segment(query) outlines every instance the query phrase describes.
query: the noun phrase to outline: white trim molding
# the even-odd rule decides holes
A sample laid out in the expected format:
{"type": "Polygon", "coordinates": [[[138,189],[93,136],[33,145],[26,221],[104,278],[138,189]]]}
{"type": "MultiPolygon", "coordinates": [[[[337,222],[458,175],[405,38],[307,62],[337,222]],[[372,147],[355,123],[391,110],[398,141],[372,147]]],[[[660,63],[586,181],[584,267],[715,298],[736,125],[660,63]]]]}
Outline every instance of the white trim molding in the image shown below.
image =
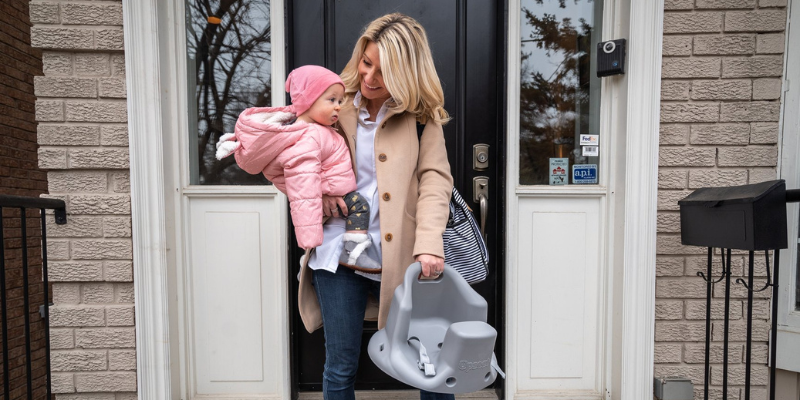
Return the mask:
{"type": "Polygon", "coordinates": [[[626,168],[625,185],[623,274],[622,297],[621,400],[649,399],[653,397],[655,286],[657,193],[660,105],[661,70],[664,0],[641,1],[631,0],[630,7],[627,77],[628,81],[625,162],[626,168]]]}
{"type": "Polygon", "coordinates": [[[131,204],[132,219],[136,332],[137,378],[137,390],[140,399],[172,399],[170,373],[170,350],[167,278],[167,239],[163,152],[160,83],[160,67],[158,37],[158,0],[125,0],[123,4],[125,56],[127,91],[127,102],[130,156],[131,204]]]}

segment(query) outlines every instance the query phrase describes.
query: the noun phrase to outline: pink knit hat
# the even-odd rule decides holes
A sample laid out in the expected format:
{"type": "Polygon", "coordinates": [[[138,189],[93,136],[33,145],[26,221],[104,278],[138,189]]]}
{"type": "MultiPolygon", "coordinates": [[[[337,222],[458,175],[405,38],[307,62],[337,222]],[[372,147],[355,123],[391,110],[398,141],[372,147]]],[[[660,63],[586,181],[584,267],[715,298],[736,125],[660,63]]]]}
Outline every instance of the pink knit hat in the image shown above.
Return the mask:
{"type": "Polygon", "coordinates": [[[287,92],[290,93],[293,111],[299,116],[310,108],[313,104],[328,88],[334,84],[340,84],[344,87],[343,82],[339,76],[333,72],[323,67],[314,65],[308,65],[297,68],[290,73],[287,78],[285,87],[287,92]]]}

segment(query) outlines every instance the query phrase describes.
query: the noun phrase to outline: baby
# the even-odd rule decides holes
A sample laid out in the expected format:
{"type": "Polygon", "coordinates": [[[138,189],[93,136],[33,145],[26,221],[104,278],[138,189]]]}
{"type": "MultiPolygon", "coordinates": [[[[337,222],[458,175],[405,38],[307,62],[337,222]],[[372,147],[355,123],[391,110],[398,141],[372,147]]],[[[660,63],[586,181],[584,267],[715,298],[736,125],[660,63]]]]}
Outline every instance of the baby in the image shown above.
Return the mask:
{"type": "MultiPolygon", "coordinates": [[[[338,114],[344,98],[344,84],[338,75],[322,67],[308,65],[296,69],[287,76],[286,89],[291,95],[292,105],[287,107],[248,108],[241,113],[236,123],[235,134],[224,134],[217,144],[217,160],[234,154],[237,164],[249,174],[263,173],[275,187],[288,196],[298,245],[305,249],[317,247],[323,243],[323,209],[322,195],[342,196],[348,209],[340,211],[347,217],[343,251],[339,259],[340,264],[367,273],[381,273],[381,264],[367,255],[366,249],[373,244],[367,233],[370,217],[369,204],[357,191],[349,150],[344,138],[331,127],[338,119],[338,114]]],[[[340,210],[330,210],[335,217],[340,210]]]]}

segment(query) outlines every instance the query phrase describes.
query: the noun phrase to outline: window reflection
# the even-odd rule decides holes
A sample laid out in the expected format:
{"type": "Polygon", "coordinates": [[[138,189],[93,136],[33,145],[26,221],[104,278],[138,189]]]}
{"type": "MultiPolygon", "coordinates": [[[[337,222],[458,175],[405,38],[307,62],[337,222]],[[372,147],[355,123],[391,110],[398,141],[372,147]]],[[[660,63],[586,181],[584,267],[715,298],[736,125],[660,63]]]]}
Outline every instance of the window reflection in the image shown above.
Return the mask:
{"type": "Polygon", "coordinates": [[[221,135],[227,132],[232,132],[239,113],[249,106],[270,106],[271,88],[271,45],[270,0],[186,0],[186,18],[190,143],[190,158],[191,184],[217,185],[222,184],[263,184],[269,182],[261,175],[250,175],[238,168],[233,157],[228,157],[219,162],[215,158],[215,145],[221,135]]]}
{"type": "Polygon", "coordinates": [[[600,38],[602,15],[602,0],[522,0],[521,25],[520,138],[520,184],[527,185],[551,184],[552,165],[566,170],[564,183],[580,183],[572,180],[572,166],[585,163],[587,168],[598,165],[599,159],[592,151],[598,148],[583,149],[580,143],[580,134],[599,135],[600,80],[595,75],[596,56],[595,49],[600,38]],[[550,159],[561,158],[553,164],[550,159]]]}

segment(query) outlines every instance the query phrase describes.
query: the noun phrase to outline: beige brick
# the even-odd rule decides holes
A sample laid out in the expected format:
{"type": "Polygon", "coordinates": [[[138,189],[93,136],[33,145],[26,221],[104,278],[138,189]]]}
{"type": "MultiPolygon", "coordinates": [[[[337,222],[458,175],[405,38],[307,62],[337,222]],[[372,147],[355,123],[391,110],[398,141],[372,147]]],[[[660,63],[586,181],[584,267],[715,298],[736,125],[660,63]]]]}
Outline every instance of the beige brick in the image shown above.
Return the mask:
{"type": "Polygon", "coordinates": [[[654,376],[678,376],[687,378],[692,380],[693,386],[703,388],[704,376],[704,366],[666,365],[655,365],[654,376]]]}
{"type": "Polygon", "coordinates": [[[134,326],[134,306],[110,306],[106,308],[107,320],[107,326],[134,326]]]}
{"type": "Polygon", "coordinates": [[[718,162],[720,166],[777,166],[777,148],[773,147],[761,147],[749,146],[744,148],[720,148],[718,155],[718,162]]]}
{"type": "Polygon", "coordinates": [[[98,145],[100,142],[100,129],[96,126],[74,125],[49,125],[39,124],[37,130],[37,140],[40,145],[73,146],[87,146],[98,145]]]}
{"type": "Polygon", "coordinates": [[[698,55],[738,55],[753,54],[755,50],[755,35],[751,34],[745,35],[699,35],[694,37],[693,54],[698,55]]]}
{"type": "Polygon", "coordinates": [[[46,24],[59,24],[60,22],[58,4],[56,3],[51,3],[31,2],[29,5],[29,12],[30,22],[37,25],[46,24]]]}
{"type": "Polygon", "coordinates": [[[100,102],[68,102],[65,104],[66,114],[66,120],[73,122],[107,122],[118,123],[127,121],[127,106],[125,102],[109,101],[104,101],[100,102]]]}
{"type": "Polygon", "coordinates": [[[48,186],[50,193],[73,193],[77,192],[90,193],[99,193],[106,192],[108,186],[107,177],[107,173],[103,172],[75,171],[51,171],[47,173],[48,182],[48,186]]]}
{"type": "MultiPolygon", "coordinates": [[[[706,320],[706,300],[687,300],[686,303],[685,318],[688,320],[706,320]]],[[[724,300],[720,299],[712,299],[711,319],[716,320],[723,320],[725,315],[724,310],[724,300]]],[[[742,311],[743,309],[741,301],[730,301],[729,320],[737,320],[742,319],[743,315],[742,311]]],[[[703,286],[707,285],[704,281],[703,286]]]]}
{"type": "Polygon", "coordinates": [[[81,49],[91,49],[94,44],[94,30],[83,28],[58,28],[33,26],[31,29],[31,43],[33,47],[44,49],[52,49],[63,50],[72,49],[76,50],[81,49]]]}
{"type": "Polygon", "coordinates": [[[701,322],[683,322],[661,321],[656,321],[655,326],[655,342],[672,342],[695,341],[705,340],[705,325],[701,322]]]}
{"type": "Polygon", "coordinates": [[[787,1],[789,0],[759,0],[759,4],[760,8],[777,7],[786,7],[787,5],[787,1]]]}
{"type": "Polygon", "coordinates": [[[46,51],[42,53],[43,71],[46,76],[58,76],[71,75],[73,70],[72,63],[72,53],[63,53],[46,51]]]}
{"type": "MultiPolygon", "coordinates": [[[[767,366],[763,365],[751,365],[751,385],[766,385],[768,382],[769,370],[767,366]]],[[[740,364],[741,365],[731,365],[728,369],[728,379],[727,381],[729,385],[743,385],[745,382],[745,366],[740,364]]],[[[715,368],[712,368],[711,375],[711,383],[715,385],[721,385],[723,380],[722,379],[723,374],[722,367],[715,368]]]]}
{"type": "Polygon", "coordinates": [[[85,195],[74,195],[70,197],[69,209],[72,213],[79,214],[95,215],[104,214],[130,214],[130,196],[126,195],[96,195],[89,194],[85,195]]]}
{"type": "Polygon", "coordinates": [[[722,31],[723,13],[719,12],[698,12],[692,13],[666,12],[664,15],[663,30],[664,34],[679,33],[693,33],[718,32],[722,31]]]}
{"type": "MultiPolygon", "coordinates": [[[[99,262],[82,261],[80,262],[48,262],[48,271],[50,280],[54,282],[69,282],[92,281],[98,281],[102,280],[102,264],[99,262]]],[[[50,241],[48,241],[48,250],[50,247],[50,241]]]]}
{"type": "Polygon", "coordinates": [[[721,105],[720,118],[720,122],[767,122],[778,121],[780,116],[780,103],[776,101],[775,102],[763,101],[754,101],[752,102],[744,102],[724,103],[721,105]]]}
{"type": "Polygon", "coordinates": [[[73,259],[87,260],[118,259],[132,259],[132,243],[128,240],[72,240],[72,255],[73,259]]]}
{"type": "Polygon", "coordinates": [[[122,25],[123,21],[121,4],[92,4],[64,3],[61,7],[63,22],[64,25],[122,25]]]}
{"type": "Polygon", "coordinates": [[[668,36],[663,36],[662,49],[662,56],[690,56],[692,53],[692,36],[668,36]]]}
{"type": "Polygon", "coordinates": [[[105,264],[105,280],[112,282],[132,282],[133,278],[132,263],[124,261],[107,261],[105,264]]]}
{"type": "Polygon", "coordinates": [[[64,121],[64,105],[62,101],[41,100],[37,100],[35,105],[36,121],[39,122],[59,122],[64,121]]]}
{"type": "Polygon", "coordinates": [[[115,400],[115,393],[81,393],[79,394],[62,394],[57,396],[56,400],[115,400]]]}
{"type": "Polygon", "coordinates": [[[656,274],[658,277],[667,276],[682,276],[684,273],[684,257],[676,257],[672,258],[664,257],[658,257],[656,263],[656,274]]]}
{"type": "Polygon", "coordinates": [[[681,363],[682,348],[682,344],[673,344],[657,343],[654,347],[654,363],[681,363]]]}
{"type": "Polygon", "coordinates": [[[657,215],[657,232],[672,233],[680,233],[680,218],[679,214],[675,213],[668,213],[662,212],[657,215]]]}
{"type": "Polygon", "coordinates": [[[683,302],[679,300],[656,300],[655,307],[655,320],[681,320],[683,317],[683,302]]]}
{"type": "Polygon", "coordinates": [[[750,9],[755,8],[756,2],[755,0],[697,0],[695,6],[696,9],[750,9]]]}
{"type": "Polygon", "coordinates": [[[76,386],[76,390],[80,392],[106,392],[129,391],[134,391],[137,389],[136,382],[136,372],[99,372],[97,373],[76,374],[75,378],[76,386]]]}
{"type": "Polygon", "coordinates": [[[666,103],[661,105],[661,122],[665,123],[676,122],[718,122],[720,114],[720,105],[716,103],[698,103],[678,104],[666,103]]]}
{"type": "Polygon", "coordinates": [[[125,62],[124,55],[120,54],[113,54],[111,56],[112,76],[125,76],[125,62]]]}
{"type": "MultiPolygon", "coordinates": [[[[706,249],[698,246],[686,246],[681,244],[680,236],[669,236],[665,234],[659,234],[657,237],[657,254],[672,255],[679,255],[702,254],[706,252],[706,249]]],[[[677,202],[674,207],[677,209],[677,202]]]]}
{"type": "Polygon", "coordinates": [[[689,195],[692,191],[684,190],[658,190],[658,210],[671,211],[678,211],[679,209],[677,202],[682,199],[689,195]]]}
{"type": "Polygon", "coordinates": [[[695,189],[707,187],[717,187],[743,185],[747,184],[747,170],[693,170],[689,172],[689,189],[695,189]]]}
{"type": "Polygon", "coordinates": [[[666,79],[675,78],[716,78],[720,77],[721,71],[721,59],[716,57],[708,58],[687,58],[663,57],[662,62],[662,78],[666,79]]]}
{"type": "Polygon", "coordinates": [[[658,175],[658,189],[685,189],[687,180],[687,171],[659,170],[658,175]]]}
{"type": "Polygon", "coordinates": [[[689,93],[691,85],[691,82],[685,81],[671,81],[663,80],[661,83],[661,100],[669,101],[672,100],[689,100],[689,93]]]}
{"type": "Polygon", "coordinates": [[[74,329],[50,328],[50,344],[52,350],[56,350],[69,349],[74,348],[74,329]]]}
{"type": "Polygon", "coordinates": [[[783,69],[783,61],[781,56],[773,56],[765,55],[763,56],[756,56],[744,58],[727,58],[722,61],[722,78],[728,78],[761,77],[781,77],[783,69]]]}
{"type": "Polygon", "coordinates": [[[134,286],[130,283],[125,283],[123,284],[119,284],[115,285],[116,287],[115,291],[116,301],[119,303],[134,303],[134,286]]]}
{"type": "Polygon", "coordinates": [[[118,29],[104,29],[96,31],[95,36],[95,48],[99,50],[124,50],[123,30],[120,28],[118,29]]]}
{"type": "Polygon", "coordinates": [[[94,349],[131,348],[135,348],[135,333],[134,328],[88,328],[75,331],[76,341],[77,348],[94,349]]]}
{"type": "Polygon", "coordinates": [[[714,166],[715,162],[715,148],[703,148],[699,147],[693,148],[688,147],[680,148],[662,147],[659,151],[659,166],[714,166]]]}
{"type": "Polygon", "coordinates": [[[686,299],[690,298],[705,299],[707,295],[707,290],[705,282],[699,278],[676,278],[661,278],[656,281],[656,298],[677,298],[686,299]]]}
{"type": "MultiPolygon", "coordinates": [[[[686,343],[685,348],[683,361],[688,364],[705,364],[705,344],[686,343]]],[[[724,359],[724,346],[721,344],[712,344],[709,347],[709,359],[712,364],[721,364],[724,359]]],[[[729,364],[734,364],[740,361],[743,353],[741,344],[734,344],[729,346],[728,352],[729,360],[729,364]]]]}
{"type": "Polygon", "coordinates": [[[136,371],[136,354],[135,350],[110,350],[108,355],[109,359],[109,370],[119,370],[136,371]]]}
{"type": "Polygon", "coordinates": [[[124,78],[118,78],[101,78],[99,81],[99,96],[102,98],[126,98],[126,83],[124,78]]]}
{"type": "Polygon", "coordinates": [[[688,143],[688,138],[690,130],[690,125],[661,124],[659,131],[659,143],[662,145],[680,145],[688,143]]]}
{"type": "Polygon", "coordinates": [[[40,147],[38,150],[38,167],[44,169],[63,169],[67,167],[66,158],[66,150],[62,148],[46,148],[40,147]]]}
{"type": "Polygon", "coordinates": [[[74,374],[70,373],[52,373],[51,378],[51,385],[52,393],[56,394],[65,393],[75,393],[74,374]]]}
{"type": "MultiPolygon", "coordinates": [[[[771,316],[771,299],[757,300],[754,299],[753,304],[753,311],[754,319],[765,319],[770,318],[767,316],[771,316]]],[[[757,283],[755,287],[760,288],[757,283]]]]}
{"type": "Polygon", "coordinates": [[[762,168],[758,169],[751,169],[748,171],[749,173],[748,183],[751,184],[769,181],[777,179],[777,174],[775,168],[762,168]]]}
{"type": "Polygon", "coordinates": [[[79,53],[75,55],[75,69],[76,75],[91,76],[109,76],[111,72],[108,54],[98,53],[79,53]]]}
{"type": "MultiPolygon", "coordinates": [[[[709,389],[709,400],[728,400],[728,397],[724,397],[721,387],[715,387],[711,386],[709,389]]],[[[694,384],[694,400],[705,400],[703,386],[703,381],[701,377],[700,384],[694,384]]],[[[751,400],[756,400],[755,398],[751,400]]]]}
{"type": "Polygon", "coordinates": [[[54,351],[51,355],[51,367],[53,372],[72,372],[101,371],[108,369],[106,351],[54,351]]]}
{"type": "Polygon", "coordinates": [[[120,172],[118,173],[112,173],[111,176],[113,184],[113,188],[112,191],[116,193],[130,193],[130,178],[128,172],[120,172]]]}
{"type": "Polygon", "coordinates": [[[750,125],[746,123],[722,123],[720,124],[692,125],[691,129],[690,144],[696,144],[745,145],[749,143],[750,125]]]}
{"type": "Polygon", "coordinates": [[[781,54],[784,52],[785,44],[784,40],[785,38],[785,33],[774,33],[770,34],[758,34],[756,37],[756,54],[781,54]]]}
{"type": "Polygon", "coordinates": [[[730,11],[725,13],[725,32],[758,32],[783,31],[786,26],[787,16],[785,10],[759,10],[755,11],[730,11]]]}
{"type": "MultiPolygon", "coordinates": [[[[730,292],[730,298],[735,299],[746,300],[748,297],[748,293],[747,289],[743,286],[735,283],[735,278],[732,282],[730,292]]],[[[764,291],[762,292],[753,292],[753,299],[762,299],[771,297],[769,291],[764,291]]],[[[714,287],[714,297],[724,297],[724,286],[719,285],[714,287]]],[[[744,334],[742,334],[741,339],[736,339],[744,341],[744,334]]]]}
{"type": "Polygon", "coordinates": [[[103,125],[101,128],[101,144],[105,146],[129,146],[127,125],[103,125]]]}
{"type": "Polygon", "coordinates": [[[92,98],[97,96],[97,83],[96,79],[86,78],[56,77],[36,76],[34,79],[36,97],[60,97],[83,98],[92,98]]]}
{"type": "Polygon", "coordinates": [[[96,217],[76,216],[72,216],[68,219],[68,223],[63,225],[56,225],[54,216],[47,216],[47,236],[55,238],[72,237],[103,237],[103,219],[96,217]]]}
{"type": "Polygon", "coordinates": [[[74,149],[69,151],[69,167],[74,168],[99,169],[129,169],[129,149],[119,149],[101,148],[99,149],[74,149]]]}
{"type": "Polygon", "coordinates": [[[664,5],[664,10],[689,10],[693,9],[693,0],[665,0],[664,5]]]}
{"type": "MultiPolygon", "coordinates": [[[[116,393],[116,397],[117,396],[115,400],[138,400],[138,396],[137,393],[116,393]]],[[[752,399],[755,400],[767,400],[765,399],[752,399]]]]}
{"type": "Polygon", "coordinates": [[[101,326],[105,326],[105,310],[101,307],[71,306],[59,306],[57,305],[50,308],[50,325],[54,327],[80,327],[101,326]]]}
{"type": "Polygon", "coordinates": [[[766,365],[768,361],[769,355],[769,349],[768,344],[764,343],[753,343],[751,351],[751,359],[752,363],[757,364],[762,364],[766,365]]]}
{"type": "Polygon", "coordinates": [[[82,302],[88,304],[106,304],[115,302],[114,286],[113,284],[105,283],[88,283],[83,285],[82,298],[82,302]]]}
{"type": "Polygon", "coordinates": [[[751,80],[697,80],[692,82],[692,100],[750,100],[751,96],[751,80]]]}
{"type": "Polygon", "coordinates": [[[126,216],[127,217],[107,217],[103,218],[103,230],[105,237],[112,238],[122,238],[131,237],[131,218],[126,216]]]}
{"type": "Polygon", "coordinates": [[[80,285],[71,283],[61,283],[57,282],[52,284],[52,300],[54,304],[61,305],[75,305],[81,303],[80,289],[80,285]]]}
{"type": "MultiPolygon", "coordinates": [[[[63,240],[48,240],[48,246],[47,250],[48,262],[52,261],[69,260],[69,253],[70,249],[69,245],[69,241],[63,240]]],[[[51,267],[53,263],[49,263],[49,268],[53,268],[51,267]]]]}
{"type": "Polygon", "coordinates": [[[782,83],[780,78],[766,78],[764,79],[755,79],[753,82],[753,100],[778,100],[781,96],[781,91],[782,83]]]}
{"type": "MultiPolygon", "coordinates": [[[[707,257],[687,257],[686,263],[687,263],[686,271],[687,275],[695,276],[697,272],[702,272],[705,274],[707,271],[707,257]]],[[[740,275],[743,267],[743,258],[735,255],[731,259],[731,270],[734,275],[740,275]]],[[[712,276],[717,280],[720,276],[722,270],[720,257],[717,253],[712,260],[712,276]]]]}

